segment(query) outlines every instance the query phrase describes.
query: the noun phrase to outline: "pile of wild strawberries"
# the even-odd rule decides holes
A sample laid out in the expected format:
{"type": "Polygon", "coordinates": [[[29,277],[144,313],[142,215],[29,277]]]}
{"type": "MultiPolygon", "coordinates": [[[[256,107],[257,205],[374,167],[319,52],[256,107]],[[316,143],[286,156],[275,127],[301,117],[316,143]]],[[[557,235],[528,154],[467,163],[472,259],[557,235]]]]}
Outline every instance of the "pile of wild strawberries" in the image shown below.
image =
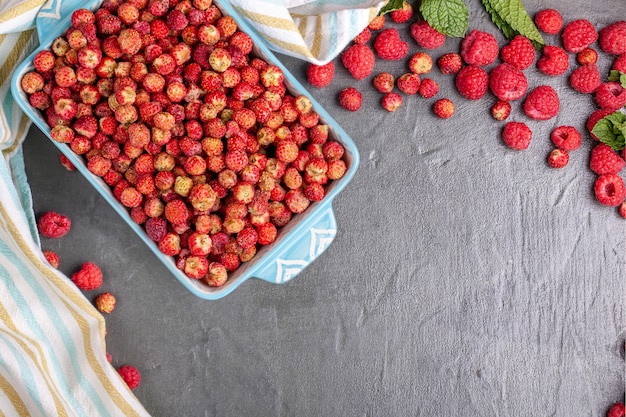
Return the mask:
{"type": "Polygon", "coordinates": [[[282,69],[253,54],[251,37],[239,29],[234,19],[224,14],[209,0],[106,0],[95,13],[83,8],[72,13],[70,28],[34,57],[34,70],[24,75],[20,83],[32,106],[41,111],[51,129],[50,136],[85,158],[87,168],[112,188],[113,194],[165,255],[174,256],[178,268],[190,278],[203,281],[210,286],[223,286],[231,272],[255,257],[258,247],[274,242],[281,227],[325,196],[327,182],[342,178],[347,170],[343,145],[335,139],[328,125],[324,124],[307,96],[288,93],[282,69]]]}
{"type": "MultiPolygon", "coordinates": [[[[599,109],[590,116],[586,125],[592,138],[599,140],[591,131],[598,120],[623,108],[626,103],[626,87],[619,82],[602,77],[597,65],[598,53],[592,46],[597,41],[601,51],[613,60],[612,70],[620,74],[626,74],[626,21],[617,21],[598,31],[589,20],[580,19],[569,22],[565,25],[559,12],[553,9],[542,10],[533,17],[539,31],[549,35],[561,35],[562,45],[546,45],[536,60],[536,52],[529,38],[518,35],[501,48],[493,34],[473,29],[462,39],[460,50],[444,53],[434,60],[428,52],[440,48],[445,44],[446,36],[436,31],[425,21],[417,18],[411,5],[405,1],[403,8],[376,18],[349,45],[338,60],[357,81],[370,77],[372,86],[382,94],[381,106],[389,112],[396,111],[407,97],[417,95],[427,99],[439,95],[439,84],[433,79],[431,71],[435,65],[444,76],[450,74],[455,77],[456,89],[463,99],[477,100],[489,97],[489,90],[495,99],[491,109],[491,116],[498,121],[506,120],[511,112],[511,102],[523,100],[522,108],[526,116],[534,120],[550,120],[559,113],[561,105],[557,91],[549,85],[539,85],[531,89],[524,71],[534,64],[541,73],[550,77],[565,76],[570,68],[570,55],[575,55],[577,66],[568,74],[571,88],[582,94],[592,94],[599,109]],[[376,58],[384,60],[408,60],[406,69],[395,75],[388,72],[374,72],[376,58]],[[398,30],[406,22],[410,36],[421,50],[414,52],[398,30]],[[396,26],[385,25],[388,16],[396,26]]],[[[625,186],[619,173],[624,166],[625,150],[617,151],[603,143],[596,143],[590,156],[590,169],[598,175],[594,188],[596,198],[603,205],[617,207],[621,216],[626,217],[625,186]]],[[[556,126],[549,136],[555,148],[547,156],[548,166],[563,169],[569,162],[569,153],[579,148],[582,142],[582,133],[572,126],[556,126]]],[[[524,121],[506,121],[502,131],[502,139],[505,145],[517,151],[529,148],[533,133],[524,121]]],[[[310,85],[320,88],[328,86],[334,77],[336,64],[332,61],[325,65],[308,65],[307,78],[310,85]]],[[[355,85],[338,92],[339,105],[354,113],[362,107],[362,93],[355,85]]],[[[452,117],[455,111],[454,102],[448,98],[435,98],[432,103],[433,112],[439,117],[445,119],[452,117]]]]}

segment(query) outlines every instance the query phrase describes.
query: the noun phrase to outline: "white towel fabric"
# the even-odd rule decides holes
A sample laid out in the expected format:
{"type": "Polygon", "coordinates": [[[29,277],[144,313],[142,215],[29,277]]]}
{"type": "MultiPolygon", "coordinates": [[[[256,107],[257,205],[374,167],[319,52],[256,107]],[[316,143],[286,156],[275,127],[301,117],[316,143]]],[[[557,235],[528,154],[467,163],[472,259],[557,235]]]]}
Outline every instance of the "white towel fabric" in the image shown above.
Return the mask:
{"type": "MultiPolygon", "coordinates": [[[[2,0],[0,4],[0,150],[2,154],[0,161],[0,414],[7,416],[148,416],[147,412],[106,359],[104,319],[68,278],[49,265],[42,254],[32,206],[32,200],[25,173],[21,145],[31,124],[12,99],[9,86],[13,70],[36,47],[38,40],[34,25],[36,17],[57,20],[70,11],[79,7],[85,0],[2,0]]],[[[367,0],[310,1],[306,0],[231,0],[232,4],[277,51],[320,64],[333,59],[371,20],[386,2],[367,0]]]]}

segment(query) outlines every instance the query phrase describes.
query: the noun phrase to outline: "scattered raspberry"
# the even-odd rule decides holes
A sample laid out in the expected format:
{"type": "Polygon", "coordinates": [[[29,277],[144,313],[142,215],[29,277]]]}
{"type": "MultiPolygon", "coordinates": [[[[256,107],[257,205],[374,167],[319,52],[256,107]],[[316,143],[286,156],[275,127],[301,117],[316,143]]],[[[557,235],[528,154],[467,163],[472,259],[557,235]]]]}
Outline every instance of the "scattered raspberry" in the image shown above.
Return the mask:
{"type": "Polygon", "coordinates": [[[363,44],[355,44],[346,49],[341,58],[343,64],[355,79],[360,80],[370,75],[374,67],[375,56],[372,50],[367,46],[363,44]]]}
{"type": "Polygon", "coordinates": [[[424,78],[421,82],[418,93],[424,98],[431,98],[437,95],[439,90],[439,86],[437,82],[429,78],[424,78]]]}
{"type": "Polygon", "coordinates": [[[117,369],[119,374],[126,383],[128,385],[129,389],[133,390],[139,386],[141,381],[141,376],[139,371],[135,367],[128,365],[123,365],[117,369]]]}
{"type": "Polygon", "coordinates": [[[446,36],[430,26],[426,20],[421,20],[414,23],[410,26],[410,32],[412,37],[419,46],[426,49],[436,49],[444,45],[446,38],[446,36]]]}
{"type": "MultiPolygon", "coordinates": [[[[618,210],[619,213],[621,217],[626,219],[626,200],[620,204],[618,210]]],[[[622,403],[622,409],[621,407],[620,413],[616,414],[617,417],[624,417],[624,407],[622,403]]]]}
{"type": "Polygon", "coordinates": [[[42,236],[49,238],[60,238],[66,235],[69,231],[71,226],[71,222],[69,218],[63,215],[51,211],[43,214],[39,219],[37,223],[39,232],[42,236]]]}
{"type": "Polygon", "coordinates": [[[353,87],[349,87],[339,92],[339,104],[345,109],[354,112],[360,109],[362,102],[362,95],[360,91],[353,87]]]}
{"type": "Polygon", "coordinates": [[[330,84],[334,76],[335,67],[333,61],[330,61],[328,64],[322,65],[309,64],[307,68],[307,79],[310,84],[315,87],[321,88],[326,86],[330,84]]]}
{"type": "Polygon", "coordinates": [[[395,83],[395,79],[393,75],[388,72],[382,72],[374,77],[372,81],[373,85],[378,92],[383,93],[387,93],[392,91],[394,87],[395,83]]]}
{"type": "Polygon", "coordinates": [[[482,68],[475,65],[469,65],[462,68],[456,76],[455,84],[458,91],[464,97],[471,100],[477,100],[483,97],[487,91],[489,83],[489,74],[482,68]]]}
{"type": "Polygon", "coordinates": [[[377,54],[381,59],[390,60],[398,60],[405,57],[408,52],[408,44],[401,39],[397,29],[393,28],[382,30],[378,35],[374,43],[374,48],[377,54]]]}
{"type": "Polygon", "coordinates": [[[531,66],[535,59],[535,50],[529,39],[521,35],[517,35],[506,45],[501,50],[501,54],[503,61],[521,70],[523,70],[531,66]]]}
{"type": "Polygon", "coordinates": [[[54,268],[58,269],[60,261],[59,260],[58,253],[57,255],[54,251],[48,250],[44,250],[43,253],[44,256],[50,265],[54,268]]]}
{"type": "Polygon", "coordinates": [[[511,113],[512,107],[510,103],[506,101],[498,100],[491,108],[491,114],[494,119],[500,121],[507,119],[511,113]]]}
{"type": "Polygon", "coordinates": [[[621,177],[615,174],[606,174],[604,175],[600,175],[596,181],[594,186],[594,190],[597,200],[603,205],[615,207],[619,206],[624,200],[626,194],[625,190],[624,183],[621,177]]]}
{"type": "Polygon", "coordinates": [[[626,53],[624,53],[615,58],[611,68],[613,70],[619,71],[623,73],[626,73],[626,53]]]}
{"type": "Polygon", "coordinates": [[[560,108],[560,101],[557,92],[552,87],[543,85],[545,86],[538,86],[527,95],[524,105],[524,111],[528,117],[538,120],[547,120],[558,115],[560,108]]]}
{"type": "Polygon", "coordinates": [[[557,148],[563,150],[570,151],[578,149],[581,145],[582,139],[580,132],[576,128],[572,126],[558,126],[552,131],[550,136],[551,140],[557,148]]]}
{"type": "Polygon", "coordinates": [[[532,138],[532,132],[526,124],[522,122],[507,122],[503,130],[502,135],[503,140],[508,147],[517,150],[524,150],[528,148],[532,138]]]}
{"type": "Polygon", "coordinates": [[[543,49],[542,54],[537,63],[537,67],[543,74],[554,76],[560,75],[566,72],[569,67],[569,56],[563,49],[557,46],[546,45],[543,49]]]}
{"type": "Polygon", "coordinates": [[[547,161],[550,167],[555,168],[563,168],[568,164],[569,160],[569,155],[567,151],[562,149],[555,149],[550,152],[548,156],[547,161]]]}
{"type": "MultiPolygon", "coordinates": [[[[626,411],[625,406],[623,402],[617,402],[612,405],[607,414],[607,417],[623,417],[626,415],[626,411]]],[[[626,216],[622,215],[622,217],[626,217],[626,216]]],[[[624,205],[622,202],[622,206],[624,205]]]]}
{"type": "Polygon", "coordinates": [[[101,286],[103,282],[102,272],[99,267],[95,264],[90,262],[86,262],[82,264],[81,269],[73,274],[72,273],[71,279],[78,288],[85,291],[95,290],[101,286]]]}
{"type": "Polygon", "coordinates": [[[562,36],[564,49],[569,52],[578,53],[586,48],[598,39],[598,33],[592,23],[585,19],[578,19],[567,24],[563,30],[562,36]]]}
{"type": "Polygon", "coordinates": [[[116,303],[116,299],[114,295],[108,292],[104,292],[96,297],[94,301],[95,306],[99,311],[103,313],[110,314],[114,310],[116,303]]]}
{"type": "Polygon", "coordinates": [[[602,83],[600,73],[596,64],[591,64],[578,67],[571,73],[569,78],[570,84],[574,90],[584,94],[589,94],[595,92],[596,90],[602,83]]]}
{"type": "Polygon", "coordinates": [[[397,79],[396,83],[399,90],[408,95],[413,95],[417,93],[419,89],[421,82],[419,75],[411,72],[412,73],[406,73],[402,75],[397,79]]]}
{"type": "Polygon", "coordinates": [[[466,63],[470,65],[483,66],[491,64],[498,57],[499,51],[499,46],[497,40],[492,34],[485,32],[476,30],[472,30],[462,41],[461,46],[461,56],[466,63]]]}
{"type": "Polygon", "coordinates": [[[599,86],[595,92],[595,98],[596,102],[600,108],[615,111],[620,109],[626,105],[626,91],[619,82],[605,82],[599,86]]]}
{"type": "Polygon", "coordinates": [[[535,16],[534,20],[536,25],[539,30],[547,34],[555,35],[559,33],[561,29],[563,24],[563,20],[561,14],[557,10],[551,9],[545,9],[538,12],[535,16]]]}
{"type": "Polygon", "coordinates": [[[454,104],[452,101],[446,98],[444,98],[436,101],[433,106],[433,110],[436,115],[440,118],[445,119],[452,117],[455,111],[454,104]]]}
{"type": "Polygon", "coordinates": [[[403,100],[401,95],[395,92],[391,92],[384,95],[381,102],[383,108],[389,112],[395,112],[402,104],[403,100]]]}
{"type": "Polygon", "coordinates": [[[460,55],[456,53],[446,53],[437,60],[437,64],[442,74],[456,74],[461,70],[462,66],[462,59],[460,55]]]}
{"type": "Polygon", "coordinates": [[[600,109],[593,112],[588,118],[586,123],[586,127],[588,131],[592,138],[599,141],[598,137],[592,133],[592,131],[598,121],[608,115],[612,113],[612,111],[604,109],[600,109]]]}
{"type": "Polygon", "coordinates": [[[624,167],[626,163],[611,147],[603,143],[596,145],[591,152],[590,165],[590,169],[595,173],[599,175],[610,174],[618,174],[624,167]]]}
{"type": "Polygon", "coordinates": [[[504,63],[493,68],[489,76],[489,86],[494,95],[501,100],[506,101],[511,101],[521,99],[526,93],[528,88],[528,84],[525,74],[518,68],[508,63],[504,63]]]}
{"type": "Polygon", "coordinates": [[[626,53],[626,21],[617,21],[603,28],[599,33],[599,45],[602,50],[608,53],[617,55],[626,53]]]}
{"type": "Polygon", "coordinates": [[[583,50],[577,54],[576,59],[578,63],[578,64],[583,65],[596,64],[598,59],[598,53],[592,48],[587,47],[583,50]]]}
{"type": "Polygon", "coordinates": [[[411,19],[413,15],[413,9],[411,5],[407,2],[403,0],[402,8],[391,11],[389,15],[392,21],[396,23],[404,23],[411,19]]]}

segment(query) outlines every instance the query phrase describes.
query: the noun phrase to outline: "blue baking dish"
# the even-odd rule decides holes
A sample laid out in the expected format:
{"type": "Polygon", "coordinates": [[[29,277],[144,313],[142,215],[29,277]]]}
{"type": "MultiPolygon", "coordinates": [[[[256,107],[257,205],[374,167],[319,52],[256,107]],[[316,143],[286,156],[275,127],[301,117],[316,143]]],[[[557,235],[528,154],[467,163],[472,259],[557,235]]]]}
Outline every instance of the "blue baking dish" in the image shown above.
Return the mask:
{"type": "MultiPolygon", "coordinates": [[[[329,137],[343,144],[346,151],[344,157],[347,167],[346,176],[329,184],[325,198],[310,205],[306,211],[293,217],[289,224],[280,229],[276,241],[260,249],[253,260],[243,264],[234,272],[230,274],[227,282],[222,287],[210,287],[201,281],[188,278],[175,264],[174,259],[161,253],[156,244],[150,239],[142,228],[132,220],[126,208],[115,199],[109,186],[100,178],[90,173],[82,157],[74,154],[68,146],[52,140],[49,127],[37,109],[31,106],[25,94],[21,91],[20,80],[25,73],[34,69],[31,61],[38,52],[51,46],[52,41],[63,33],[70,25],[71,12],[77,7],[65,11],[61,10],[59,15],[39,16],[37,23],[40,45],[16,70],[12,78],[11,87],[14,99],[25,113],[64,155],[75,165],[77,169],[114,209],[128,225],[144,242],[182,285],[195,295],[204,299],[218,299],[227,295],[249,278],[256,278],[278,284],[287,282],[294,277],[328,248],[336,236],[337,225],[332,206],[333,200],[355,175],[359,164],[359,153],[352,139],[284,66],[269,49],[266,43],[232,7],[227,1],[214,0],[223,13],[234,18],[241,30],[249,34],[254,43],[254,54],[281,68],[285,75],[285,84],[292,95],[304,94],[312,100],[314,110],[320,115],[320,122],[329,125],[329,137]]],[[[94,10],[101,4],[101,0],[89,0],[77,6],[94,10]]]]}

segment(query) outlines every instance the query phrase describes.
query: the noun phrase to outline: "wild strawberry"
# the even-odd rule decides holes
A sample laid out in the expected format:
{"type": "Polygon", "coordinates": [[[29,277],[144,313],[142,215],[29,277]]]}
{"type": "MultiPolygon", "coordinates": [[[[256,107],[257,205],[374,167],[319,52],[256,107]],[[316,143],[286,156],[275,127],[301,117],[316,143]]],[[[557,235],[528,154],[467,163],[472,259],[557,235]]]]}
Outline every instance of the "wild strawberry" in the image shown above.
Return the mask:
{"type": "Polygon", "coordinates": [[[207,274],[205,278],[205,282],[211,287],[219,287],[223,285],[227,282],[228,277],[228,273],[224,265],[218,262],[210,262],[207,274]]]}
{"type": "Polygon", "coordinates": [[[367,27],[371,30],[376,31],[381,29],[384,27],[386,19],[384,15],[381,15],[377,16],[371,20],[367,27]]]}
{"type": "Polygon", "coordinates": [[[67,170],[71,172],[76,171],[76,167],[71,162],[64,154],[60,154],[59,159],[60,162],[63,167],[67,170]]]}
{"type": "Polygon", "coordinates": [[[112,313],[115,307],[116,303],[116,299],[114,295],[108,292],[103,292],[105,293],[100,294],[95,298],[94,303],[96,307],[100,312],[108,314],[112,313]]]}
{"type": "Polygon", "coordinates": [[[426,20],[420,20],[410,25],[410,32],[412,37],[419,46],[426,49],[436,49],[444,45],[446,39],[445,35],[439,32],[430,26],[426,20]]]}
{"type": "Polygon", "coordinates": [[[78,271],[71,275],[71,279],[78,288],[82,290],[87,291],[98,289],[102,285],[103,281],[103,277],[101,269],[95,264],[91,262],[85,262],[78,271]]]}
{"type": "Polygon", "coordinates": [[[409,73],[406,73],[402,75],[396,80],[396,84],[399,90],[408,95],[412,95],[416,94],[419,90],[421,80],[418,74],[413,72],[409,73]]]}
{"type": "Polygon", "coordinates": [[[343,177],[347,171],[347,167],[344,161],[340,159],[336,160],[333,160],[328,163],[328,167],[326,175],[327,175],[328,179],[333,180],[337,180],[343,177]]]}
{"type": "Polygon", "coordinates": [[[509,148],[516,150],[524,150],[529,147],[532,137],[532,132],[525,123],[519,122],[507,122],[502,133],[502,139],[509,148]]]}
{"type": "Polygon", "coordinates": [[[582,51],[598,39],[598,33],[592,23],[585,19],[578,19],[570,22],[564,27],[562,34],[563,46],[566,51],[576,53],[582,51]]]}
{"type": "Polygon", "coordinates": [[[454,103],[450,100],[445,98],[444,99],[440,99],[436,101],[433,105],[433,110],[436,115],[440,118],[444,119],[451,118],[455,111],[454,107],[454,103]]]}
{"type": "Polygon", "coordinates": [[[543,9],[535,15],[534,21],[538,29],[543,32],[547,34],[558,34],[561,29],[563,24],[563,20],[561,14],[557,10],[551,9],[543,9]]]}
{"type": "Polygon", "coordinates": [[[66,216],[51,211],[45,213],[38,218],[37,224],[38,230],[41,235],[48,238],[60,238],[66,235],[70,231],[71,225],[71,220],[66,216]]]}
{"type": "Polygon", "coordinates": [[[535,88],[528,94],[524,103],[524,111],[528,117],[537,120],[547,120],[554,117],[559,113],[560,107],[560,101],[557,92],[550,86],[543,85],[535,88]]]}
{"type": "Polygon", "coordinates": [[[183,200],[177,199],[167,203],[164,209],[164,213],[165,217],[170,223],[175,224],[185,223],[188,219],[189,215],[189,211],[183,200]]]}
{"type": "Polygon", "coordinates": [[[324,197],[325,191],[322,185],[317,183],[310,183],[304,188],[303,193],[305,197],[311,201],[321,201],[324,197]]]}
{"type": "Polygon", "coordinates": [[[581,134],[575,127],[569,126],[558,126],[552,131],[550,136],[552,141],[557,148],[568,151],[576,150],[580,147],[582,140],[581,134]]]}
{"type": "Polygon", "coordinates": [[[375,76],[372,81],[373,84],[376,89],[377,90],[382,93],[387,93],[392,91],[395,85],[395,79],[393,75],[388,72],[382,72],[375,76]]]}
{"type": "Polygon", "coordinates": [[[345,109],[354,112],[360,109],[362,102],[362,95],[360,91],[353,87],[348,87],[348,88],[341,90],[339,94],[339,104],[345,109]]]}
{"type": "Polygon", "coordinates": [[[76,76],[74,69],[68,66],[64,66],[57,69],[54,74],[55,80],[58,86],[63,87],[70,87],[74,85],[77,81],[76,76]]]}
{"type": "Polygon", "coordinates": [[[551,151],[547,157],[547,161],[550,167],[555,168],[563,168],[568,164],[569,160],[569,155],[567,150],[557,148],[551,151]]]}
{"type": "Polygon", "coordinates": [[[356,80],[360,80],[370,75],[374,67],[374,61],[375,59],[373,51],[367,46],[363,44],[356,44],[347,48],[343,53],[341,57],[341,60],[344,66],[356,80]]]}
{"type": "Polygon", "coordinates": [[[579,52],[576,57],[577,62],[581,65],[583,65],[596,64],[598,59],[598,53],[592,48],[588,47],[579,52]]]}
{"type": "Polygon", "coordinates": [[[212,241],[209,235],[204,233],[192,232],[187,239],[187,245],[190,251],[191,255],[196,256],[205,256],[210,254],[212,249],[212,241]]]}
{"type": "Polygon", "coordinates": [[[30,95],[28,99],[30,104],[35,108],[40,110],[44,110],[49,108],[51,104],[50,98],[45,92],[41,91],[37,91],[30,95]]]}
{"type": "Polygon", "coordinates": [[[371,30],[367,27],[366,27],[353,39],[353,43],[358,44],[364,44],[368,42],[371,38],[371,30]]]}
{"type": "Polygon", "coordinates": [[[59,258],[57,254],[53,251],[49,250],[43,250],[43,254],[46,259],[50,265],[54,268],[58,269],[59,265],[59,258]]]}
{"type": "Polygon", "coordinates": [[[456,74],[461,70],[462,66],[462,60],[460,55],[456,53],[446,53],[437,60],[437,64],[442,74],[456,74]]]}
{"type": "Polygon", "coordinates": [[[288,189],[297,189],[301,187],[303,182],[303,178],[302,177],[296,168],[292,167],[288,167],[285,172],[283,177],[283,181],[285,185],[288,189]]]}
{"type": "Polygon", "coordinates": [[[176,233],[170,232],[166,233],[163,239],[158,242],[158,247],[160,251],[164,254],[168,256],[175,256],[181,253],[181,247],[180,236],[176,233]]]}
{"type": "Polygon", "coordinates": [[[288,208],[291,212],[296,214],[301,213],[310,205],[310,200],[305,196],[301,190],[291,190],[286,193],[285,199],[285,203],[288,208]]]}
{"type": "Polygon", "coordinates": [[[384,95],[381,102],[382,107],[389,112],[394,112],[401,106],[403,101],[402,96],[397,93],[393,92],[389,92],[384,95]]]}
{"type": "Polygon", "coordinates": [[[498,100],[491,108],[491,114],[494,119],[499,121],[504,120],[510,115],[512,109],[510,103],[506,101],[498,100]]]}
{"type": "Polygon", "coordinates": [[[20,82],[23,91],[28,94],[32,94],[43,89],[45,82],[43,77],[39,73],[35,72],[27,72],[22,78],[20,82]]]}
{"type": "Polygon", "coordinates": [[[237,26],[235,21],[232,17],[228,16],[221,16],[217,21],[215,25],[219,30],[223,39],[230,38],[237,30],[237,26]]]}
{"type": "Polygon", "coordinates": [[[237,235],[236,240],[238,245],[245,249],[255,246],[258,240],[258,234],[254,227],[246,227],[240,231],[237,235]]]}
{"type": "Polygon", "coordinates": [[[602,205],[617,207],[624,201],[626,194],[624,183],[621,177],[615,174],[605,174],[599,176],[594,185],[594,191],[597,199],[602,205]]]}

